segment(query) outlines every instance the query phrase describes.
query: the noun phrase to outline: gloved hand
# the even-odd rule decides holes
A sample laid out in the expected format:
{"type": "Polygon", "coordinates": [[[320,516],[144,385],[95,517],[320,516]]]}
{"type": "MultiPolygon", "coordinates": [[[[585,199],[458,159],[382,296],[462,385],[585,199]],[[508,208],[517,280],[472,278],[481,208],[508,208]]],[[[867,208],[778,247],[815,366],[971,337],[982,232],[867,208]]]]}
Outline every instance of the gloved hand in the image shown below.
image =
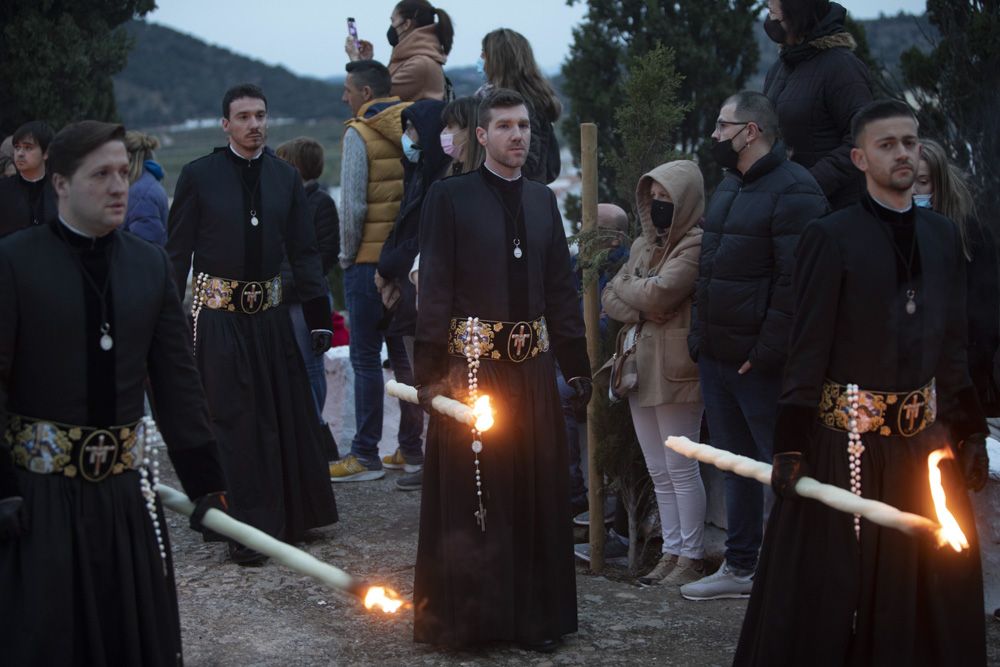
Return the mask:
{"type": "Polygon", "coordinates": [[[311,330],[311,341],[313,353],[317,356],[324,354],[330,347],[332,338],[332,331],[324,329],[311,330]]]}
{"type": "Polygon", "coordinates": [[[989,473],[989,464],[985,434],[970,435],[959,447],[958,460],[967,488],[975,492],[982,490],[986,483],[989,473]]]}
{"type": "Polygon", "coordinates": [[[794,498],[799,496],[795,491],[795,486],[800,479],[808,474],[808,465],[802,453],[795,451],[775,454],[773,458],[771,482],[772,488],[776,494],[784,498],[794,498]]]}
{"type": "Polygon", "coordinates": [[[220,491],[206,494],[195,501],[195,509],[190,518],[189,524],[191,529],[202,533],[205,540],[211,542],[220,541],[226,541],[226,538],[204,527],[202,523],[205,515],[209,509],[216,509],[228,514],[228,504],[225,492],[220,491]]]}
{"type": "Polygon", "coordinates": [[[19,496],[10,496],[0,500],[0,543],[14,540],[27,533],[28,527],[27,516],[23,504],[23,498],[19,496]]]}
{"type": "Polygon", "coordinates": [[[423,385],[418,388],[418,397],[420,405],[428,414],[433,415],[434,411],[431,404],[434,397],[440,395],[447,396],[448,386],[441,382],[436,382],[428,385],[423,385]]]}
{"type": "Polygon", "coordinates": [[[587,415],[587,409],[592,393],[592,379],[578,376],[566,381],[570,388],[574,390],[574,395],[569,397],[569,402],[575,417],[578,422],[582,422],[586,421],[587,415]]]}

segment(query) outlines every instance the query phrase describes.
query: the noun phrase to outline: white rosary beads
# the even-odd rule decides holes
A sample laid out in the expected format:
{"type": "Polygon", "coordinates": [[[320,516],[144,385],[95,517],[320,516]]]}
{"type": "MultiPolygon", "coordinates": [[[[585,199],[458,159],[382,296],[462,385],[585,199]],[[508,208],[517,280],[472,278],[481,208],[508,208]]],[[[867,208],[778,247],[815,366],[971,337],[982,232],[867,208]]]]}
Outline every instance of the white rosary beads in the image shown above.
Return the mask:
{"type": "MultiPolygon", "coordinates": [[[[865,449],[861,439],[861,435],[859,431],[858,413],[860,392],[857,384],[846,384],[846,390],[849,412],[848,410],[848,448],[851,488],[852,493],[860,497],[862,493],[861,486],[861,457],[865,449]]],[[[854,527],[856,538],[860,540],[860,514],[854,514],[854,527]]]]}

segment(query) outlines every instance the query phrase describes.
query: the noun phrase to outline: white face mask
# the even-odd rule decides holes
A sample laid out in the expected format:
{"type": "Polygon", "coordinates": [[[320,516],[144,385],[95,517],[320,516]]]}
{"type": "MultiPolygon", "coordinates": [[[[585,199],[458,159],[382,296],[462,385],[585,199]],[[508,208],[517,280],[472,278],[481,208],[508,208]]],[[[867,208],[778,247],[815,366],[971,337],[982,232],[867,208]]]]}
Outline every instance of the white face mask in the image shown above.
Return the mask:
{"type": "Polygon", "coordinates": [[[913,202],[915,206],[922,208],[932,208],[932,203],[933,193],[929,194],[917,194],[913,195],[913,202]]]}
{"type": "Polygon", "coordinates": [[[408,160],[414,163],[419,162],[421,150],[405,132],[401,139],[402,149],[404,154],[408,160]]]}

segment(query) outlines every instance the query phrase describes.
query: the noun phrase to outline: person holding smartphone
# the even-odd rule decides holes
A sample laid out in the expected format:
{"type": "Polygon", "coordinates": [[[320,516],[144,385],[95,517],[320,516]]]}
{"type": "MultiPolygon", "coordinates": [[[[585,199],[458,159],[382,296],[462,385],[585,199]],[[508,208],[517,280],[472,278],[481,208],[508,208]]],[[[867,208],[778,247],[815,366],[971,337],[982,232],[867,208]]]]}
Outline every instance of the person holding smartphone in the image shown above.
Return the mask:
{"type": "MultiPolygon", "coordinates": [[[[388,67],[392,82],[391,94],[406,102],[424,99],[447,100],[448,84],[443,68],[452,47],[454,33],[450,17],[445,11],[434,7],[426,0],[402,0],[395,7],[391,15],[387,38],[392,51],[388,67]]],[[[352,19],[348,19],[349,33],[344,48],[351,61],[374,59],[374,48],[371,42],[359,39],[352,19]]]]}

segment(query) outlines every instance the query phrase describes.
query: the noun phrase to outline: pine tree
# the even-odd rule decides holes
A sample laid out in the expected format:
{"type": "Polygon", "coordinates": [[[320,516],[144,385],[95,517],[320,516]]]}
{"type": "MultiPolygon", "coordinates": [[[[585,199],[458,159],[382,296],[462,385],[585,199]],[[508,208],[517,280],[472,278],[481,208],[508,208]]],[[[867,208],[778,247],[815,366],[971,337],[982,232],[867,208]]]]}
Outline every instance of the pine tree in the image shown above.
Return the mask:
{"type": "Polygon", "coordinates": [[[125,66],[130,45],[121,24],[155,9],[155,0],[12,0],[0,4],[0,106],[0,132],[4,137],[29,120],[44,119],[57,129],[69,122],[86,118],[111,121],[117,118],[111,77],[125,66]]]}

